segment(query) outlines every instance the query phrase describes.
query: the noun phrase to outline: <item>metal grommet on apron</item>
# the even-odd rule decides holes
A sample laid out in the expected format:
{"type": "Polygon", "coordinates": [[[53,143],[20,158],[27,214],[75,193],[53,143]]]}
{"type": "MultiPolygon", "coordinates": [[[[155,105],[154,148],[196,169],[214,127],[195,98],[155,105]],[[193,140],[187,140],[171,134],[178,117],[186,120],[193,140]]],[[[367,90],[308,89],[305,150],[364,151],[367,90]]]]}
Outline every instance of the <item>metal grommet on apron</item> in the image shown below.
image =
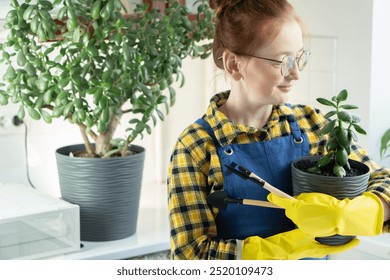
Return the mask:
{"type": "Polygon", "coordinates": [[[232,148],[228,147],[229,148],[226,148],[223,150],[226,155],[229,156],[233,154],[234,152],[232,148]]]}

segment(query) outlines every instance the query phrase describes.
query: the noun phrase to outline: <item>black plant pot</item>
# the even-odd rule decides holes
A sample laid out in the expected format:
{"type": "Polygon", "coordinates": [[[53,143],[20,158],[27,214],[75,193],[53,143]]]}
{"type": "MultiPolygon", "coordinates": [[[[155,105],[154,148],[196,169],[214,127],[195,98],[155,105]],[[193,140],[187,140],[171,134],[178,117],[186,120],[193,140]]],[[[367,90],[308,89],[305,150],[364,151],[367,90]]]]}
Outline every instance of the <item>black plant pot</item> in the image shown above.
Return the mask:
{"type": "MultiPolygon", "coordinates": [[[[368,181],[370,174],[368,166],[360,162],[353,160],[349,160],[351,168],[359,170],[360,175],[349,177],[345,177],[327,176],[309,173],[301,170],[296,166],[303,166],[302,161],[317,162],[320,157],[318,156],[308,156],[296,160],[291,164],[292,172],[293,194],[298,195],[302,193],[313,192],[317,192],[327,194],[337,198],[338,199],[350,198],[351,199],[366,191],[368,186],[368,181]]],[[[317,237],[316,240],[321,243],[327,245],[340,245],[348,242],[355,238],[355,236],[350,236],[335,235],[327,237],[317,237]]]]}
{"type": "Polygon", "coordinates": [[[79,205],[80,211],[81,240],[86,241],[108,241],[120,239],[128,237],[132,235],[136,232],[141,185],[142,180],[145,152],[144,148],[132,144],[131,149],[135,154],[124,157],[108,158],[104,159],[100,158],[90,158],[70,157],[68,153],[77,151],[84,150],[84,145],[73,145],[60,148],[56,152],[57,165],[58,169],[61,193],[63,199],[71,203],[79,205]]]}

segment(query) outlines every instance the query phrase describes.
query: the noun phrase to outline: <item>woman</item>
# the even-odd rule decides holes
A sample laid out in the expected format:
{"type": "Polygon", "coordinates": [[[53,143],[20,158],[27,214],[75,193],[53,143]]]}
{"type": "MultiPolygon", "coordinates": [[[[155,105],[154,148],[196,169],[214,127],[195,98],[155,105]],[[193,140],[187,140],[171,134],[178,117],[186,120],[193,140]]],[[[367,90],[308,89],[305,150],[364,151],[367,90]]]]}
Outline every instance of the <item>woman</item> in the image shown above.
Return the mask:
{"type": "MultiPolygon", "coordinates": [[[[336,202],[320,195],[296,200],[298,204],[291,204],[276,196],[268,196],[268,192],[261,188],[249,185],[225,167],[233,162],[244,165],[273,185],[291,194],[291,175],[288,167],[294,159],[310,154],[322,154],[327,140],[320,138],[318,131],[328,122],[317,110],[309,106],[292,106],[287,104],[289,93],[309,59],[310,52],[304,48],[301,22],[288,2],[283,0],[232,0],[228,1],[216,1],[216,25],[213,53],[215,64],[224,71],[231,82],[231,90],[214,95],[205,115],[187,128],[180,136],[173,151],[169,168],[168,181],[172,259],[288,259],[321,258],[329,254],[341,252],[357,245],[358,241],[354,240],[342,246],[327,246],[317,243],[314,239],[315,234],[334,231],[339,227],[339,213],[326,210],[336,202]],[[269,200],[287,210],[231,204],[224,210],[209,206],[206,200],[209,193],[225,190],[230,197],[269,200]],[[301,213],[311,213],[304,207],[308,203],[313,207],[313,201],[321,201],[319,210],[331,213],[327,217],[331,222],[314,230],[309,225],[313,225],[313,217],[301,213]],[[294,141],[302,137],[307,141],[294,141]]],[[[355,235],[378,234],[382,231],[389,231],[390,199],[390,171],[379,167],[369,159],[363,149],[356,147],[350,155],[355,159],[363,161],[370,166],[372,173],[369,186],[369,194],[359,197],[366,206],[352,214],[359,218],[361,213],[369,213],[373,221],[368,233],[356,229],[355,235]]],[[[349,203],[343,210],[342,216],[351,217],[349,203]]]]}

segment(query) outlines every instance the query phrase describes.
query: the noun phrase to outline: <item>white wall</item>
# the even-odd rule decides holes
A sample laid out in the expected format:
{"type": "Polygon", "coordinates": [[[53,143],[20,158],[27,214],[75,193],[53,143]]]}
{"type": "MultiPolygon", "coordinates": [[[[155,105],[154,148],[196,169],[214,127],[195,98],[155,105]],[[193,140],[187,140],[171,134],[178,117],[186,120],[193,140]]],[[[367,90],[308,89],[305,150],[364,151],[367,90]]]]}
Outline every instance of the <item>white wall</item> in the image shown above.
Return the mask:
{"type": "MultiPolygon", "coordinates": [[[[371,79],[370,102],[370,111],[369,130],[370,140],[369,147],[376,157],[379,157],[380,138],[389,127],[390,129],[390,86],[389,82],[390,72],[390,38],[389,33],[390,19],[389,15],[390,7],[390,1],[386,0],[375,0],[373,7],[373,27],[372,42],[371,65],[371,79]]],[[[390,158],[382,161],[383,164],[390,167],[390,158]]]]}
{"type": "MultiPolygon", "coordinates": [[[[331,97],[343,89],[349,90],[349,102],[358,106],[359,110],[352,112],[362,118],[361,125],[367,129],[371,119],[370,108],[370,70],[371,48],[372,24],[372,1],[362,0],[329,0],[325,1],[317,0],[291,0],[298,13],[302,18],[307,28],[309,35],[315,38],[315,44],[320,38],[327,39],[327,44],[321,44],[309,45],[312,51],[312,60],[309,67],[309,74],[311,68],[316,67],[323,56],[327,53],[327,59],[321,62],[334,70],[334,77],[332,86],[328,84],[329,80],[317,75],[311,82],[310,93],[300,92],[296,94],[310,95],[309,102],[323,109],[329,110],[326,107],[318,106],[315,97],[331,97]],[[330,47],[334,52],[329,56],[330,47]],[[333,43],[332,46],[328,46],[331,39],[333,43]],[[326,92],[322,91],[323,88],[330,89],[326,92]]],[[[365,147],[369,146],[369,136],[359,136],[359,142],[365,147]]]]}
{"type": "MultiPolygon", "coordinates": [[[[308,33],[316,38],[332,38],[335,43],[335,55],[333,59],[328,58],[328,64],[335,63],[334,92],[328,92],[329,97],[346,87],[350,94],[350,102],[359,106],[359,110],[353,112],[362,118],[361,125],[367,130],[368,136],[359,136],[359,143],[366,148],[373,158],[386,166],[390,166],[390,161],[380,161],[379,154],[380,137],[386,129],[390,127],[390,114],[388,107],[390,100],[389,88],[386,84],[390,73],[389,62],[390,37],[387,36],[390,19],[388,15],[390,4],[389,0],[329,0],[325,1],[317,0],[291,0],[298,13],[303,19],[308,28],[308,33]]],[[[312,46],[313,56],[312,65],[317,63],[316,55],[323,56],[323,52],[329,51],[325,44],[312,46]]],[[[315,87],[324,96],[321,92],[321,87],[330,88],[324,84],[325,80],[313,79],[311,83],[310,97],[314,95],[315,87]]],[[[309,97],[309,102],[316,102],[309,97]]]]}

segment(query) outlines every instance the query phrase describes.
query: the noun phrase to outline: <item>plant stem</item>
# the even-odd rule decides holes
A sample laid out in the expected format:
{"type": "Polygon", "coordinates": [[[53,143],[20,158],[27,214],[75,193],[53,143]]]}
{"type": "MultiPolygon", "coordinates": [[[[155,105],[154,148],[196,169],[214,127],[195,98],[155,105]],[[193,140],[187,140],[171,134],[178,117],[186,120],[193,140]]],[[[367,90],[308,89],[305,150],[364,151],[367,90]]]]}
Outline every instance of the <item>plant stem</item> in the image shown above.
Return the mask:
{"type": "Polygon", "coordinates": [[[92,155],[95,154],[91,143],[90,142],[86,132],[86,126],[83,124],[78,123],[79,129],[80,127],[81,136],[82,136],[85,147],[88,153],[88,154],[92,155]]]}
{"type": "Polygon", "coordinates": [[[118,115],[112,114],[111,117],[111,121],[105,132],[100,134],[97,138],[96,141],[96,153],[100,156],[104,156],[111,148],[110,140],[111,140],[115,132],[118,125],[119,125],[120,121],[122,115],[118,115]]]}

